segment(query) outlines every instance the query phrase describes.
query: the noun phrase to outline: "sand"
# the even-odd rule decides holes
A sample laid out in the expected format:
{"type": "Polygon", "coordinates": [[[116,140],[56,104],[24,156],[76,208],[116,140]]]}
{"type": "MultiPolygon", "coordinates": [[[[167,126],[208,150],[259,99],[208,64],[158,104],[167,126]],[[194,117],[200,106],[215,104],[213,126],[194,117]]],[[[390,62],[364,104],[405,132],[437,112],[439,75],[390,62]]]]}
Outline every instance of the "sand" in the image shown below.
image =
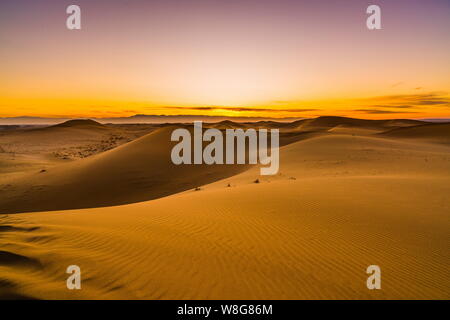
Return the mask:
{"type": "MultiPolygon", "coordinates": [[[[170,128],[161,128],[141,138],[97,155],[50,167],[43,173],[28,172],[10,178],[10,188],[24,186],[21,179],[48,174],[47,185],[67,189],[52,198],[44,192],[28,191],[30,204],[0,199],[0,277],[0,298],[74,299],[450,299],[450,226],[448,196],[450,192],[450,134],[436,125],[418,128],[413,124],[403,130],[432,132],[428,136],[379,134],[403,126],[381,128],[378,124],[332,123],[320,120],[317,128],[308,127],[280,149],[280,173],[275,176],[260,177],[258,167],[212,167],[210,174],[202,176],[205,169],[181,168],[176,171],[163,159],[167,151],[167,136],[170,128]],[[97,203],[87,209],[18,213],[55,204],[62,206],[89,206],[85,199],[121,199],[121,193],[128,204],[99,208],[97,203]],[[367,290],[365,269],[371,264],[380,265],[382,273],[382,290],[367,290]],[[80,265],[82,272],[82,290],[67,290],[65,269],[72,264],[80,265]],[[69,191],[61,181],[87,189],[79,199],[69,191]],[[153,194],[154,199],[149,201],[133,200],[141,189],[153,194]],[[113,180],[123,175],[130,182],[117,190],[113,180]],[[107,187],[100,191],[93,181],[105,179],[107,187]],[[342,127],[359,129],[355,131],[335,130],[342,127]],[[167,183],[158,183],[157,174],[167,183]],[[157,193],[161,184],[166,193],[157,193]],[[139,177],[145,177],[148,187],[139,177]]],[[[296,123],[290,131],[302,131],[296,123]]],[[[14,194],[4,189],[7,196],[14,194]]]]}

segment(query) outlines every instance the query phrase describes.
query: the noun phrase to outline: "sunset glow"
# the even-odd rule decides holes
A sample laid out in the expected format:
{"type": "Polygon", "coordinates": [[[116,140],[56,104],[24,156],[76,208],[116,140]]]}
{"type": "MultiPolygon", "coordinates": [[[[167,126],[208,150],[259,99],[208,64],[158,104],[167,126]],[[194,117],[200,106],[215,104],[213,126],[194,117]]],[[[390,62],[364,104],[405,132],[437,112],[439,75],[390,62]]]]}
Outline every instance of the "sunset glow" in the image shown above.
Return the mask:
{"type": "Polygon", "coordinates": [[[450,28],[450,5],[448,1],[378,1],[383,13],[383,30],[369,31],[365,25],[367,1],[302,1],[296,0],[192,1],[133,1],[125,5],[125,1],[75,1],[82,8],[82,29],[74,31],[65,27],[67,1],[41,1],[7,0],[0,3],[0,31],[1,39],[0,117],[28,116],[109,117],[143,114],[189,114],[272,117],[310,117],[322,115],[333,115],[369,118],[417,118],[450,117],[450,41],[447,33],[450,28]]]}

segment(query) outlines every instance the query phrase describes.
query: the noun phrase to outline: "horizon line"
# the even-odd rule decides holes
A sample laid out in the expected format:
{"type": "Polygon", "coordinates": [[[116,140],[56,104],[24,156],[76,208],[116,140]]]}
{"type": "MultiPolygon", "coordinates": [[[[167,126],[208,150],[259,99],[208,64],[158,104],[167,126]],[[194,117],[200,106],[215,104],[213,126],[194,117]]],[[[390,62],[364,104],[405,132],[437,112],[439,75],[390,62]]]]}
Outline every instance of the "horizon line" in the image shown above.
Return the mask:
{"type": "MultiPolygon", "coordinates": [[[[194,121],[198,118],[216,119],[220,122],[230,120],[230,121],[237,120],[237,122],[245,122],[245,120],[264,121],[274,121],[293,122],[303,120],[322,118],[330,117],[331,118],[342,118],[362,120],[380,121],[387,120],[412,120],[428,122],[450,122],[450,117],[407,118],[382,118],[375,119],[359,118],[347,116],[327,115],[319,115],[312,117],[281,117],[283,118],[269,117],[243,116],[202,115],[185,114],[181,115],[153,114],[135,114],[130,116],[108,117],[91,117],[79,116],[81,117],[65,116],[48,117],[42,116],[28,116],[0,117],[0,120],[17,120],[21,119],[25,120],[28,119],[58,121],[59,120],[64,122],[74,120],[94,120],[105,121],[109,120],[113,121],[122,120],[132,120],[133,118],[144,117],[149,117],[168,118],[172,119],[177,118],[189,118],[194,121]]],[[[16,125],[39,124],[43,125],[47,123],[0,123],[0,125],[16,125]]],[[[126,122],[123,124],[147,124],[156,123],[154,122],[126,122]]],[[[122,122],[117,122],[114,124],[119,124],[122,122]]],[[[56,124],[52,122],[47,124],[56,124]]]]}

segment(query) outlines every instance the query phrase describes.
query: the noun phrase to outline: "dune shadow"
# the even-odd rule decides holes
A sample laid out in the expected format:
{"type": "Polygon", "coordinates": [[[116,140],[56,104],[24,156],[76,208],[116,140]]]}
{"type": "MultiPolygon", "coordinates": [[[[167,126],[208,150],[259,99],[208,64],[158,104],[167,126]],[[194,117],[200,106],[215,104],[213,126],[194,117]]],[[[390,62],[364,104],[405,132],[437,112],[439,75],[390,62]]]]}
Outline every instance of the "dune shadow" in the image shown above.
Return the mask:
{"type": "Polygon", "coordinates": [[[39,260],[21,255],[13,253],[8,251],[0,250],[0,265],[7,266],[17,267],[19,266],[24,267],[41,268],[42,266],[39,260]]]}

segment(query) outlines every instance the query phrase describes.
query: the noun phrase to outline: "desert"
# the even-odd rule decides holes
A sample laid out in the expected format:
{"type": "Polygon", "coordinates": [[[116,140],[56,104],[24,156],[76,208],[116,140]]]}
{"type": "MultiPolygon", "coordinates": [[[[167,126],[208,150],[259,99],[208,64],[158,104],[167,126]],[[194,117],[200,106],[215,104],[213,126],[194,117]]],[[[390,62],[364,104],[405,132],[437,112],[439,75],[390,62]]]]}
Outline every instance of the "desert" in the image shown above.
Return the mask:
{"type": "Polygon", "coordinates": [[[367,299],[449,299],[450,227],[448,196],[450,192],[450,125],[446,123],[431,123],[415,120],[368,120],[339,117],[319,117],[289,122],[220,122],[204,123],[204,128],[260,128],[280,130],[280,166],[277,175],[260,176],[259,165],[174,165],[170,160],[170,152],[175,143],[170,140],[171,132],[177,128],[192,129],[192,123],[132,125],[102,124],[86,119],[38,128],[16,128],[0,131],[0,297],[4,299],[367,299]],[[82,290],[68,290],[66,286],[68,265],[78,265],[82,271],[82,290]],[[375,264],[382,269],[382,290],[368,290],[366,268],[375,264]],[[59,156],[66,151],[67,159],[59,156]]]}

